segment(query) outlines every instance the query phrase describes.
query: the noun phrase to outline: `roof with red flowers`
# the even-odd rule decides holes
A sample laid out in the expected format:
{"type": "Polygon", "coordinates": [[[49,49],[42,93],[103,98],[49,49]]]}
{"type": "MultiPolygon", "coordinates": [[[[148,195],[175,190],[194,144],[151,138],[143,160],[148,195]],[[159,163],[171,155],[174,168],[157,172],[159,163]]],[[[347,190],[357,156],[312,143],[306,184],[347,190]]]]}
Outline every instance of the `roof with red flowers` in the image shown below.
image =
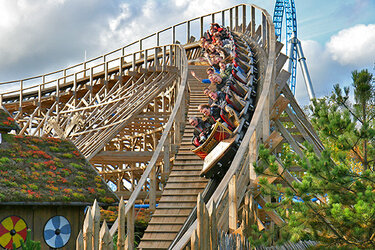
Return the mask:
{"type": "Polygon", "coordinates": [[[0,145],[0,204],[11,203],[28,203],[35,204],[40,203],[44,204],[46,203],[73,204],[82,205],[82,203],[92,204],[95,199],[101,203],[111,204],[118,200],[117,196],[110,190],[105,182],[87,160],[80,154],[75,146],[70,141],[53,138],[44,138],[28,136],[16,136],[9,134],[3,134],[2,142],[0,145]]]}
{"type": "Polygon", "coordinates": [[[19,130],[19,128],[17,124],[15,122],[13,118],[9,115],[8,111],[4,110],[1,106],[0,108],[0,132],[2,131],[9,132],[12,130],[19,130]]]}

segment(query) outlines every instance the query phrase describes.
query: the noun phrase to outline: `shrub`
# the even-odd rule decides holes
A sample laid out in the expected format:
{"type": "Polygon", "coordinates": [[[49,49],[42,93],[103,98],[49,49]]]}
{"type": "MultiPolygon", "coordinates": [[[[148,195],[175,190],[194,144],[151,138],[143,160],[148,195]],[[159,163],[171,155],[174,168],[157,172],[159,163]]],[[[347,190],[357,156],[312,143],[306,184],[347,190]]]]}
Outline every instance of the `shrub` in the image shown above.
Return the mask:
{"type": "Polygon", "coordinates": [[[7,157],[1,157],[0,160],[0,164],[5,164],[10,163],[10,159],[7,157]]]}
{"type": "Polygon", "coordinates": [[[97,191],[98,193],[104,195],[106,192],[104,189],[98,188],[97,191]]]}
{"type": "Polygon", "coordinates": [[[62,156],[62,157],[70,159],[73,158],[73,155],[69,153],[64,153],[62,156]]]}
{"type": "Polygon", "coordinates": [[[10,184],[9,182],[10,186],[14,187],[18,187],[18,184],[15,182],[10,182],[10,184]]]}
{"type": "Polygon", "coordinates": [[[59,148],[54,146],[51,146],[49,147],[50,151],[55,152],[60,152],[60,149],[59,148]]]}
{"type": "Polygon", "coordinates": [[[70,167],[71,166],[77,169],[84,169],[82,168],[84,167],[79,164],[74,163],[70,163],[70,167]]]}
{"type": "Polygon", "coordinates": [[[79,193],[73,193],[73,195],[72,193],[73,197],[80,200],[84,199],[84,195],[79,193]]]}

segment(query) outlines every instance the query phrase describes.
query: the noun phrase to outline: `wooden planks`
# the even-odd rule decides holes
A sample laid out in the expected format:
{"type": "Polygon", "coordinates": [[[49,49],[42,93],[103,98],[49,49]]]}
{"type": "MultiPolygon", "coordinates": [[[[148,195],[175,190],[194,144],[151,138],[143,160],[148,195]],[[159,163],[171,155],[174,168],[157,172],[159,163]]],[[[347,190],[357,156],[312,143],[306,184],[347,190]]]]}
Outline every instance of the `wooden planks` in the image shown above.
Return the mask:
{"type": "MultiPolygon", "coordinates": [[[[161,198],[142,239],[138,247],[141,249],[167,249],[174,239],[188,217],[190,213],[196,204],[198,194],[202,192],[209,181],[199,176],[203,165],[203,161],[191,151],[191,138],[193,134],[193,129],[189,124],[185,128],[180,148],[175,158],[174,165],[169,176],[161,198]]],[[[197,108],[200,103],[207,103],[207,97],[203,93],[204,85],[193,79],[189,79],[189,86],[191,90],[189,99],[195,102],[189,106],[188,115],[197,115],[197,108]]],[[[205,71],[206,66],[195,66],[188,69],[194,68],[193,70],[200,74],[205,71]]]]}

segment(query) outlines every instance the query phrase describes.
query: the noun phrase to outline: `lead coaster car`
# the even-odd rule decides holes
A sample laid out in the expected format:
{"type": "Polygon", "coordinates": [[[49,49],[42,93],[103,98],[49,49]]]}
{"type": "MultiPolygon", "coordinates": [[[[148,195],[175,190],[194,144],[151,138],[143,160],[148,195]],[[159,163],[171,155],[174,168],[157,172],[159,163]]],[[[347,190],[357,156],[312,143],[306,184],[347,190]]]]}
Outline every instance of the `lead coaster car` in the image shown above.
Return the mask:
{"type": "Polygon", "coordinates": [[[203,160],[205,159],[205,158],[219,142],[228,138],[232,136],[232,132],[221,123],[220,122],[216,122],[209,136],[205,142],[203,144],[196,148],[192,150],[193,152],[203,160]]]}
{"type": "Polygon", "coordinates": [[[238,135],[229,138],[219,142],[219,143],[205,158],[203,167],[201,171],[200,176],[209,179],[215,179],[220,180],[225,174],[230,166],[238,147],[237,139],[238,135]]]}
{"type": "Polygon", "coordinates": [[[246,104],[244,108],[244,112],[241,119],[240,118],[240,123],[237,127],[233,132],[233,136],[227,139],[221,141],[211,149],[205,157],[203,167],[201,171],[200,176],[209,179],[213,179],[220,180],[224,176],[232,162],[232,161],[249,125],[253,114],[253,108],[249,108],[253,100],[251,98],[246,104]]]}
{"type": "Polygon", "coordinates": [[[240,123],[235,130],[230,138],[221,141],[210,150],[204,159],[204,164],[200,176],[210,179],[214,179],[219,180],[224,176],[232,162],[238,148],[250,123],[252,116],[254,112],[254,106],[256,93],[254,90],[254,94],[250,92],[248,97],[247,95],[247,101],[245,105],[242,109],[240,116],[240,123]]]}

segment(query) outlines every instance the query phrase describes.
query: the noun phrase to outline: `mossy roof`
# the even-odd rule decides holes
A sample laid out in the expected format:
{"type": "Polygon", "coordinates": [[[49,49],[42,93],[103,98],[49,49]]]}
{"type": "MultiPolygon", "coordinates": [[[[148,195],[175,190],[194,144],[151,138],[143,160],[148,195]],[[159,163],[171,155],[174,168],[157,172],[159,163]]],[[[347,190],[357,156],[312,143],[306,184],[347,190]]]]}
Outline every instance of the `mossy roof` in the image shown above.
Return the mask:
{"type": "Polygon", "coordinates": [[[17,124],[16,124],[14,119],[9,115],[8,111],[4,110],[1,106],[0,108],[0,131],[4,131],[8,132],[12,130],[19,130],[19,128],[17,124]]]}
{"type": "Polygon", "coordinates": [[[79,152],[72,142],[55,138],[44,138],[28,136],[16,136],[9,134],[3,134],[3,139],[0,145],[0,204],[9,203],[46,203],[50,204],[54,203],[63,204],[91,204],[96,199],[99,203],[112,204],[118,200],[117,196],[112,192],[104,181],[93,167],[79,152]]]}

